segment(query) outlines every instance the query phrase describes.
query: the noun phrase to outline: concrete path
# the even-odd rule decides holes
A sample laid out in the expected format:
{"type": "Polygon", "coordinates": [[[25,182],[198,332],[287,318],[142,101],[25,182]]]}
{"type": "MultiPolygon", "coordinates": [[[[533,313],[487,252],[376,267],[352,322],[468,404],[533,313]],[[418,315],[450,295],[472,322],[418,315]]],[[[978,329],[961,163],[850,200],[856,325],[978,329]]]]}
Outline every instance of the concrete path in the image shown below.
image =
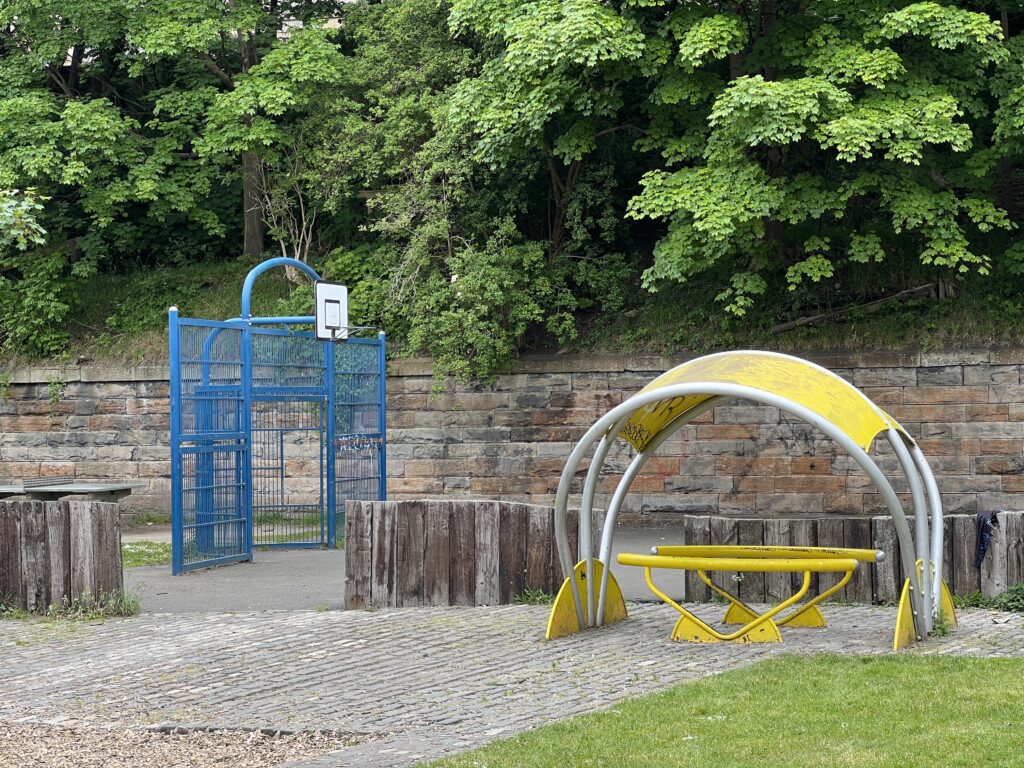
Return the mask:
{"type": "MultiPolygon", "coordinates": [[[[302,763],[307,768],[337,766],[392,767],[463,750],[572,715],[605,709],[617,701],[786,652],[885,653],[891,645],[893,608],[834,606],[826,610],[829,629],[785,629],[785,644],[679,644],[667,639],[677,614],[664,605],[630,604],[631,618],[623,623],[550,642],[542,640],[547,611],[543,605],[464,609],[449,608],[365,611],[152,614],[95,625],[0,621],[0,721],[108,727],[138,727],[164,724],[283,729],[332,729],[380,734],[383,738],[302,763]]],[[[1024,656],[1024,633],[1019,615],[999,625],[986,611],[965,612],[962,629],[950,637],[929,642],[915,652],[1024,656]]],[[[722,606],[706,605],[696,609],[705,616],[716,617],[722,606]]]]}
{"type": "Polygon", "coordinates": [[[344,550],[279,550],[254,552],[254,562],[236,564],[186,573],[180,576],[172,576],[169,564],[125,569],[125,589],[139,595],[142,613],[250,612],[254,611],[339,609],[343,607],[344,569],[344,550]]]}
{"type": "MultiPolygon", "coordinates": [[[[341,608],[344,584],[344,550],[273,550],[254,552],[254,561],[187,573],[178,577],[171,576],[169,565],[139,567],[125,570],[125,587],[139,595],[143,613],[236,612],[275,610],[314,610],[326,608],[341,608]]],[[[653,545],[682,542],[681,532],[672,528],[623,528],[617,531],[612,558],[620,552],[647,553],[653,545]]],[[[654,599],[644,581],[642,568],[614,567],[615,574],[627,600],[650,601],[654,599]]],[[[169,540],[169,529],[138,529],[121,535],[124,541],[169,540]]],[[[682,572],[664,571],[659,574],[659,582],[674,598],[682,595],[676,588],[682,581],[682,572]]]]}

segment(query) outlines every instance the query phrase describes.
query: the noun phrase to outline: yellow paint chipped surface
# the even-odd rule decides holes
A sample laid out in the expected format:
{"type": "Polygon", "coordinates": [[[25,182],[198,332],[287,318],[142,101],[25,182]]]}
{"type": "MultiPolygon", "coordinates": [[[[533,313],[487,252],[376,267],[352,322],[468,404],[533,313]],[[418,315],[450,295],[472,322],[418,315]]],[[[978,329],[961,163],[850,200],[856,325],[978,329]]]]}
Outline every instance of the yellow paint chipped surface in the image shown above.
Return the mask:
{"type": "MultiPolygon", "coordinates": [[[[800,358],[768,352],[742,351],[709,355],[680,365],[655,379],[640,391],[645,393],[679,384],[731,384],[747,387],[784,398],[817,414],[841,430],[863,449],[868,450],[875,437],[881,432],[894,428],[905,434],[899,424],[848,382],[827,370],[800,358]]],[[[656,401],[641,408],[625,424],[619,435],[639,450],[643,451],[661,430],[687,412],[715,395],[700,393],[656,401]]]]}

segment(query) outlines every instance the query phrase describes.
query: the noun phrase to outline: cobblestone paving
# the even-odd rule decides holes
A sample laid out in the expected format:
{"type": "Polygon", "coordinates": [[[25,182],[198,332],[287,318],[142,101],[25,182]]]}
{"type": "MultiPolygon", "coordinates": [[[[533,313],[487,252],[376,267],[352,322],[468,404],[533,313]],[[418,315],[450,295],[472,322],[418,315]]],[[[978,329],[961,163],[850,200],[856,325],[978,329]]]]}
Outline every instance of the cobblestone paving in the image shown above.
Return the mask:
{"type": "MultiPolygon", "coordinates": [[[[548,608],[531,606],[367,612],[274,612],[253,614],[151,615],[93,625],[0,622],[0,721],[117,728],[172,724],[295,730],[326,729],[389,734],[386,738],[309,761],[302,766],[399,766],[471,747],[564,717],[606,708],[616,701],[733,668],[782,652],[884,653],[890,648],[895,609],[860,606],[830,606],[828,630],[784,628],[785,644],[678,644],[667,639],[677,614],[662,604],[631,604],[629,622],[547,643],[541,638],[548,608]]],[[[915,648],[916,653],[1024,656],[1022,617],[966,610],[956,633],[915,648]]],[[[706,616],[722,608],[701,605],[696,610],[706,616]]]]}

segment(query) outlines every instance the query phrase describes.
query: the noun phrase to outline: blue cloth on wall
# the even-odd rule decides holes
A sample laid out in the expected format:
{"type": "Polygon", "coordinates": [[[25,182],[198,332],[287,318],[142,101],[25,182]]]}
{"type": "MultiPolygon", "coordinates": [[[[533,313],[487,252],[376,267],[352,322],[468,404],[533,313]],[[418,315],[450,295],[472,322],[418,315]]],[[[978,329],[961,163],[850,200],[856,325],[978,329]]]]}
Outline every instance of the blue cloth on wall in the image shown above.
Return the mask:
{"type": "Polygon", "coordinates": [[[998,513],[1003,510],[988,510],[986,511],[979,511],[976,515],[977,534],[975,556],[972,564],[974,568],[979,568],[987,552],[995,529],[1000,527],[998,513]]]}

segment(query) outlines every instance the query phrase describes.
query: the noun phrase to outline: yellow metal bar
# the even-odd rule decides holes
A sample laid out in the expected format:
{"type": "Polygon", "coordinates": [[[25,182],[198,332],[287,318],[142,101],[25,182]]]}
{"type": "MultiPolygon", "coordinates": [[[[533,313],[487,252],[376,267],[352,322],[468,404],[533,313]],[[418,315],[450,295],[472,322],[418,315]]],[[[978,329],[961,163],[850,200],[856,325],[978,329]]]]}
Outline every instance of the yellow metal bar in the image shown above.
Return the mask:
{"type": "Polygon", "coordinates": [[[673,607],[681,614],[692,620],[711,635],[720,640],[725,641],[735,640],[766,622],[779,613],[800,600],[806,593],[809,588],[811,571],[805,571],[803,583],[800,589],[792,596],[765,613],[758,615],[756,619],[732,633],[725,634],[719,632],[688,611],[669,597],[654,584],[651,574],[651,567],[645,565],[644,569],[646,582],[651,591],[665,602],[673,607]]]}
{"type": "MultiPolygon", "coordinates": [[[[799,617],[812,608],[837,592],[851,580],[854,571],[850,570],[845,573],[843,577],[837,584],[815,597],[786,616],[776,621],[777,625],[782,626],[793,622],[799,617]]],[[[732,605],[736,606],[744,612],[756,617],[758,612],[717,585],[702,571],[698,570],[697,574],[711,589],[726,600],[732,605]]]]}
{"type": "Polygon", "coordinates": [[[777,572],[833,572],[850,571],[856,568],[856,560],[852,559],[827,558],[823,559],[799,558],[767,558],[761,559],[737,557],[680,557],[660,555],[642,555],[627,553],[618,554],[617,560],[620,564],[648,568],[663,568],[689,570],[722,571],[777,572]]]}
{"type": "Polygon", "coordinates": [[[852,570],[846,572],[842,579],[835,585],[798,608],[791,613],[777,621],[777,624],[782,625],[788,624],[792,622],[807,611],[837,592],[851,580],[854,571],[852,570]]]}
{"type": "Polygon", "coordinates": [[[784,546],[738,545],[680,545],[678,546],[660,546],[655,548],[657,556],[686,557],[766,558],[779,559],[852,559],[868,562],[878,562],[881,551],[870,549],[812,547],[784,546]]]}
{"type": "Polygon", "coordinates": [[[725,590],[714,583],[704,571],[696,571],[699,578],[716,593],[730,604],[722,623],[727,624],[742,624],[758,616],[758,612],[725,590]]]}

